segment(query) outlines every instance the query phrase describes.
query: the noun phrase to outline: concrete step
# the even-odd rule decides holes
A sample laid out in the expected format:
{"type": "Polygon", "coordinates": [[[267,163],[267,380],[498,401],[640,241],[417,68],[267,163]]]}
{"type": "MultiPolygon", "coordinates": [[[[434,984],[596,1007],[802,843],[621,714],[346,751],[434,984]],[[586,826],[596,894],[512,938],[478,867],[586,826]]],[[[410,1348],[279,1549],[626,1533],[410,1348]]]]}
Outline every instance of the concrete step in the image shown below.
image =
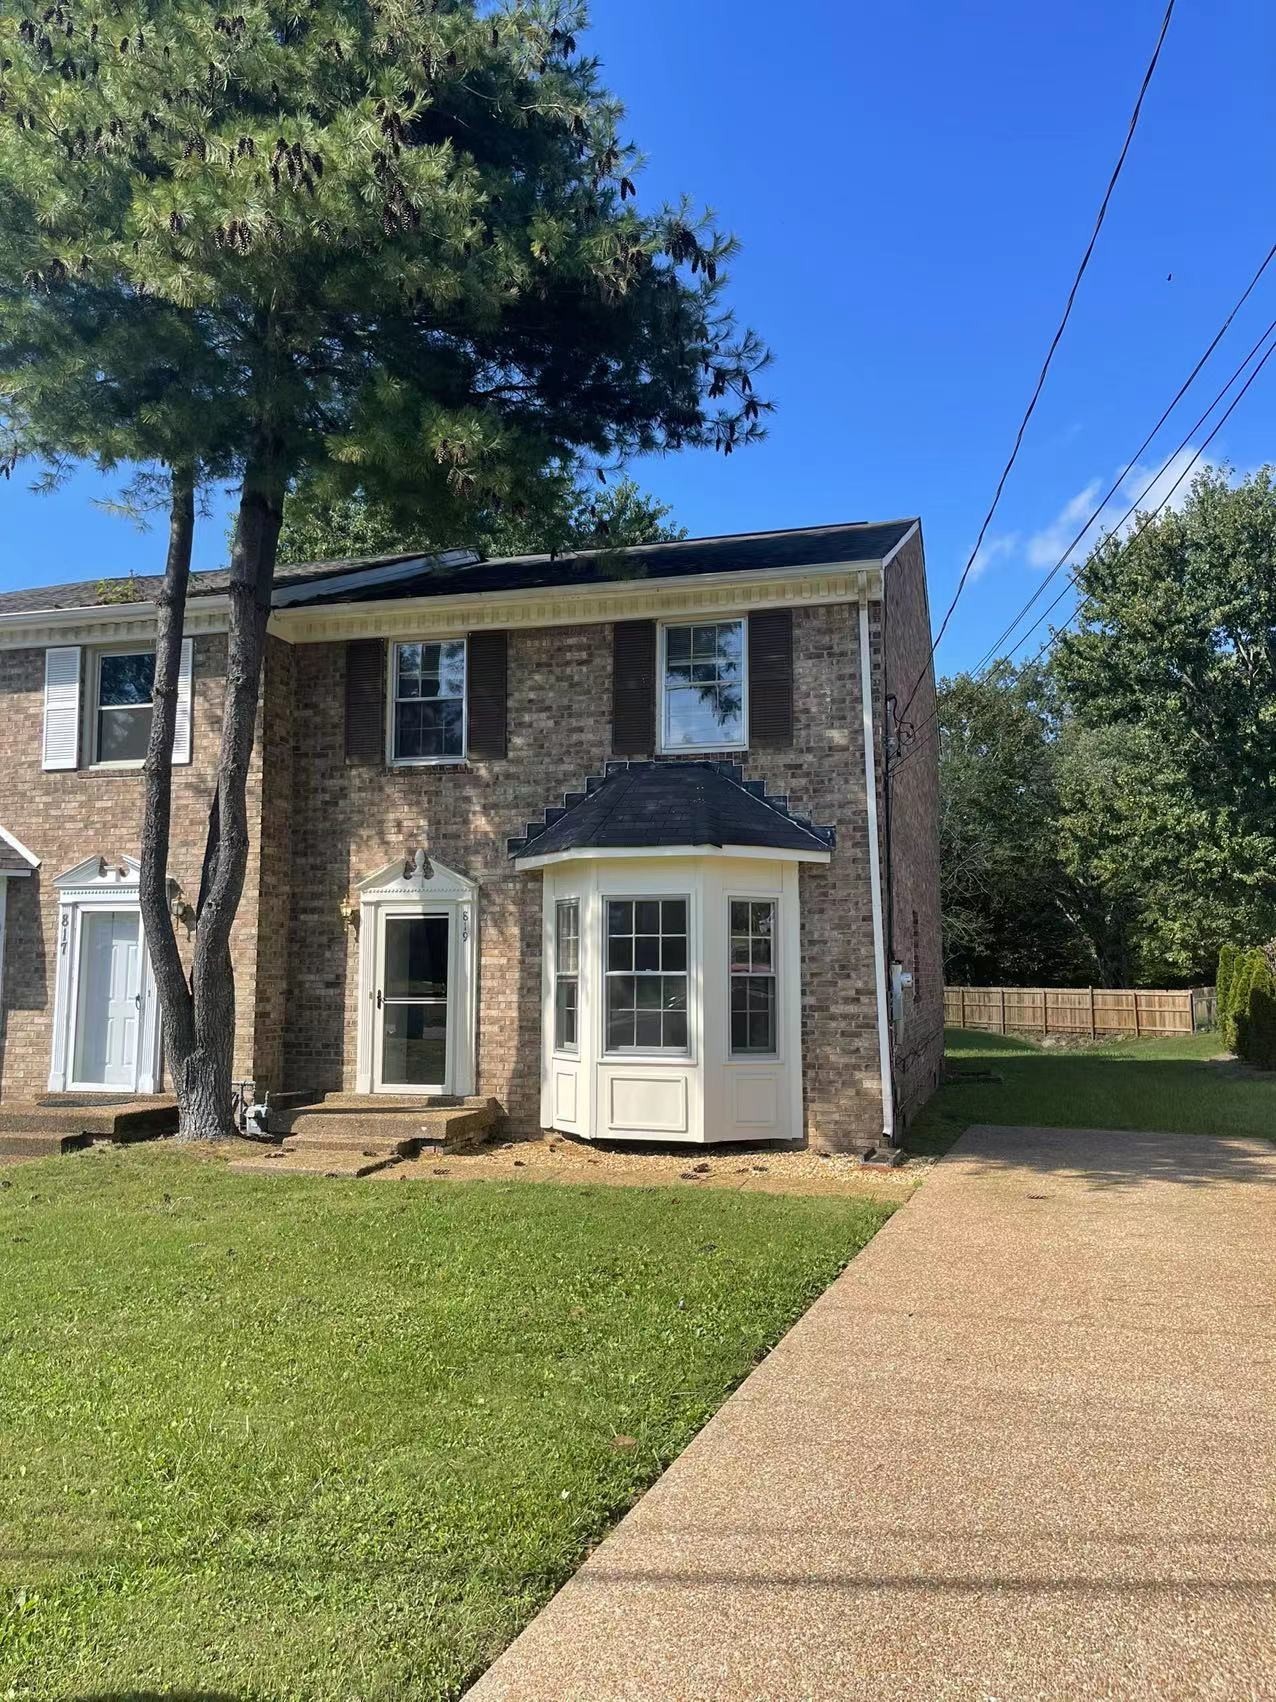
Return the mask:
{"type": "Polygon", "coordinates": [[[324,1095],[272,1095],[270,1099],[272,1125],[286,1129],[299,1117],[325,1119],[369,1115],[391,1120],[413,1117],[429,1111],[483,1108],[489,1104],[487,1098],[446,1096],[401,1096],[333,1093],[324,1095]]]}
{"type": "Polygon", "coordinates": [[[370,1110],[366,1097],[355,1101],[362,1109],[335,1108],[315,1116],[313,1106],[299,1107],[286,1113],[292,1129],[276,1148],[258,1147],[251,1155],[233,1160],[230,1167],[239,1173],[355,1177],[368,1175],[426,1152],[459,1154],[481,1147],[499,1125],[505,1113],[497,1100],[474,1099],[454,1107],[423,1108],[420,1100],[394,1106],[388,1116],[379,1102],[370,1110]]]}
{"type": "Polygon", "coordinates": [[[314,1151],[330,1145],[345,1148],[365,1147],[378,1152],[391,1151],[400,1156],[411,1156],[425,1146],[456,1152],[470,1150],[483,1143],[496,1128],[503,1113],[497,1100],[477,1100],[449,1108],[423,1108],[419,1103],[386,1109],[361,1102],[361,1106],[324,1109],[304,1107],[284,1113],[281,1131],[289,1148],[314,1151]]]}
{"type": "Polygon", "coordinates": [[[55,1155],[84,1148],[89,1144],[91,1137],[83,1133],[67,1134],[40,1129],[11,1128],[0,1125],[0,1157],[25,1157],[32,1158],[55,1155]]]}
{"type": "Polygon", "coordinates": [[[397,1152],[376,1156],[365,1155],[358,1150],[335,1147],[325,1152],[300,1152],[283,1147],[253,1157],[233,1160],[228,1168],[240,1173],[273,1174],[353,1178],[365,1176],[399,1163],[397,1152]]]}
{"type": "Polygon", "coordinates": [[[26,1131],[62,1137],[94,1136],[123,1141],[150,1138],[175,1131],[177,1127],[177,1109],[175,1097],[165,1096],[123,1098],[116,1101],[50,1095],[47,1100],[0,1101],[0,1128],[12,1132],[26,1131]]]}

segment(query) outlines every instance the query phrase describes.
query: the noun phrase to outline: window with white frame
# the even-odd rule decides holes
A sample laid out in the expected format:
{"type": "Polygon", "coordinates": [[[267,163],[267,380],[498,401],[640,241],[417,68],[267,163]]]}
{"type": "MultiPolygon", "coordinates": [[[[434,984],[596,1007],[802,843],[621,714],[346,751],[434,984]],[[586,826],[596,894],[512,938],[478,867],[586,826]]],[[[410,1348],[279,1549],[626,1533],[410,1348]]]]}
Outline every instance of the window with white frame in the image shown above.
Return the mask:
{"type": "Polygon", "coordinates": [[[446,641],[397,643],[392,647],[391,666],[392,704],[391,722],[392,760],[396,763],[425,763],[464,759],[465,751],[466,645],[464,639],[446,641]]]}
{"type": "Polygon", "coordinates": [[[554,1007],[555,1049],[562,1051],[576,1052],[579,1046],[578,1032],[579,938],[579,899],[557,901],[555,913],[555,999],[554,1007]]]}
{"type": "Polygon", "coordinates": [[[141,763],[146,757],[152,719],[155,658],[153,651],[122,652],[102,651],[96,657],[93,715],[93,760],[98,763],[141,763]]]}
{"type": "Polygon", "coordinates": [[[772,1055],[776,1052],[777,1000],[775,964],[776,906],[774,900],[730,899],[730,1043],[732,1056],[772,1055]]]}
{"type": "Polygon", "coordinates": [[[744,746],[746,739],[745,694],[745,620],[736,620],[663,626],[662,631],[662,660],[661,747],[665,750],[719,749],[744,746]]]}
{"type": "Polygon", "coordinates": [[[662,1051],[685,1053],[688,1049],[687,978],[688,954],[688,903],[685,898],[607,899],[606,903],[605,980],[605,1036],[607,1052],[662,1051]]]}

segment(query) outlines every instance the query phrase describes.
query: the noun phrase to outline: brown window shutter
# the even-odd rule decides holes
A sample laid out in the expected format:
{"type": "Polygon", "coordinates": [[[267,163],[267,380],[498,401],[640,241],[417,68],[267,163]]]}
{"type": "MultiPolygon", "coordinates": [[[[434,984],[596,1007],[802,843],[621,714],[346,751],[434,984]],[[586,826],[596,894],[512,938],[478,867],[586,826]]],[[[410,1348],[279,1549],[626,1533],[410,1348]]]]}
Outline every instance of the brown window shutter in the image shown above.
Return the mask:
{"type": "Polygon", "coordinates": [[[752,614],[748,618],[748,722],[750,747],[791,747],[793,740],[793,659],[791,610],[781,609],[752,614]]]}
{"type": "Polygon", "coordinates": [[[628,621],[615,623],[613,630],[612,752],[622,756],[644,756],[653,754],[655,743],[656,666],[656,630],[654,621],[628,621]]]}
{"type": "Polygon", "coordinates": [[[470,633],[467,644],[466,677],[467,707],[467,755],[479,759],[506,758],[508,747],[507,705],[508,699],[508,652],[507,633],[502,630],[470,633]]]}
{"type": "Polygon", "coordinates": [[[385,706],[387,687],[385,645],[382,639],[349,641],[346,648],[345,727],[345,755],[348,763],[379,764],[385,760],[385,706]]]}

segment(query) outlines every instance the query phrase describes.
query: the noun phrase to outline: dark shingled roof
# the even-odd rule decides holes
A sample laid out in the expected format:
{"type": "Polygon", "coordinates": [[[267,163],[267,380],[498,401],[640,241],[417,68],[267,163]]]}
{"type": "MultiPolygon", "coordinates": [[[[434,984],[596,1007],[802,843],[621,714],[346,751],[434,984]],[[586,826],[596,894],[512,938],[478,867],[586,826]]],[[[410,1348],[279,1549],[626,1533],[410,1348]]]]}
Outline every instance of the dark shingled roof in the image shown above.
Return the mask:
{"type": "MultiPolygon", "coordinates": [[[[619,550],[530,555],[451,565],[413,551],[375,557],[281,565],[275,572],[276,589],[289,589],[291,606],[379,600],[591,585],[631,579],[669,579],[701,574],[878,562],[900,543],[917,522],[910,518],[877,523],[863,522],[695,539],[619,550]],[[325,580],[419,561],[421,573],[395,577],[386,583],[348,586],[324,593],[325,580]],[[297,587],[314,585],[314,596],[296,597],[297,587]]],[[[100,579],[0,593],[0,615],[154,600],[162,581],[157,575],[100,579]]],[[[227,569],[192,575],[191,597],[225,592],[229,579],[227,569]]]]}
{"type": "Polygon", "coordinates": [[[348,587],[328,594],[318,582],[313,596],[289,598],[292,606],[510,591],[557,587],[583,587],[619,581],[673,579],[692,575],[877,562],[899,544],[917,522],[913,518],[881,523],[854,523],[772,532],[693,539],[615,550],[512,557],[450,567],[426,560],[420,575],[397,578],[390,584],[348,587]]]}
{"type": "Polygon", "coordinates": [[[588,779],[584,791],[567,795],[562,806],[547,809],[543,823],[528,825],[525,836],[508,841],[509,854],[517,858],[536,857],[578,849],[646,849],[670,846],[745,846],[777,850],[830,851],[834,838],[833,829],[816,826],[788,811],[787,799],[767,797],[764,782],[744,780],[739,766],[711,762],[609,762],[605,776],[588,779]]]}
{"type": "Polygon", "coordinates": [[[4,838],[0,836],[0,876],[11,874],[30,875],[33,866],[30,860],[15,848],[4,838]]]}
{"type": "MultiPolygon", "coordinates": [[[[0,613],[22,613],[153,601],[162,584],[162,575],[125,575],[0,593],[0,613]]],[[[424,558],[418,550],[400,555],[324,563],[287,564],[276,567],[275,584],[280,587],[349,573],[363,567],[376,568],[424,558]]],[[[194,597],[224,592],[229,586],[229,569],[220,569],[192,574],[189,594],[194,597]]]]}

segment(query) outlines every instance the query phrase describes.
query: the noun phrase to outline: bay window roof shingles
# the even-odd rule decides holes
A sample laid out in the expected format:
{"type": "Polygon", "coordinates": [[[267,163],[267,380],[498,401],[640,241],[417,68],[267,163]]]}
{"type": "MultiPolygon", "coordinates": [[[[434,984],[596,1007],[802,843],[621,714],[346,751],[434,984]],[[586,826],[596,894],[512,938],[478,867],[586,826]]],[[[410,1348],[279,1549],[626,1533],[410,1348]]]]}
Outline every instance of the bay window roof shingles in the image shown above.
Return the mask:
{"type": "Polygon", "coordinates": [[[638,762],[610,764],[606,775],[583,794],[572,795],[564,807],[547,810],[545,825],[530,825],[526,836],[509,842],[510,853],[518,860],[572,851],[741,846],[766,850],[827,853],[833,844],[833,830],[813,825],[789,812],[786,800],[768,798],[761,782],[745,782],[738,769],[717,762],[638,762]]]}

